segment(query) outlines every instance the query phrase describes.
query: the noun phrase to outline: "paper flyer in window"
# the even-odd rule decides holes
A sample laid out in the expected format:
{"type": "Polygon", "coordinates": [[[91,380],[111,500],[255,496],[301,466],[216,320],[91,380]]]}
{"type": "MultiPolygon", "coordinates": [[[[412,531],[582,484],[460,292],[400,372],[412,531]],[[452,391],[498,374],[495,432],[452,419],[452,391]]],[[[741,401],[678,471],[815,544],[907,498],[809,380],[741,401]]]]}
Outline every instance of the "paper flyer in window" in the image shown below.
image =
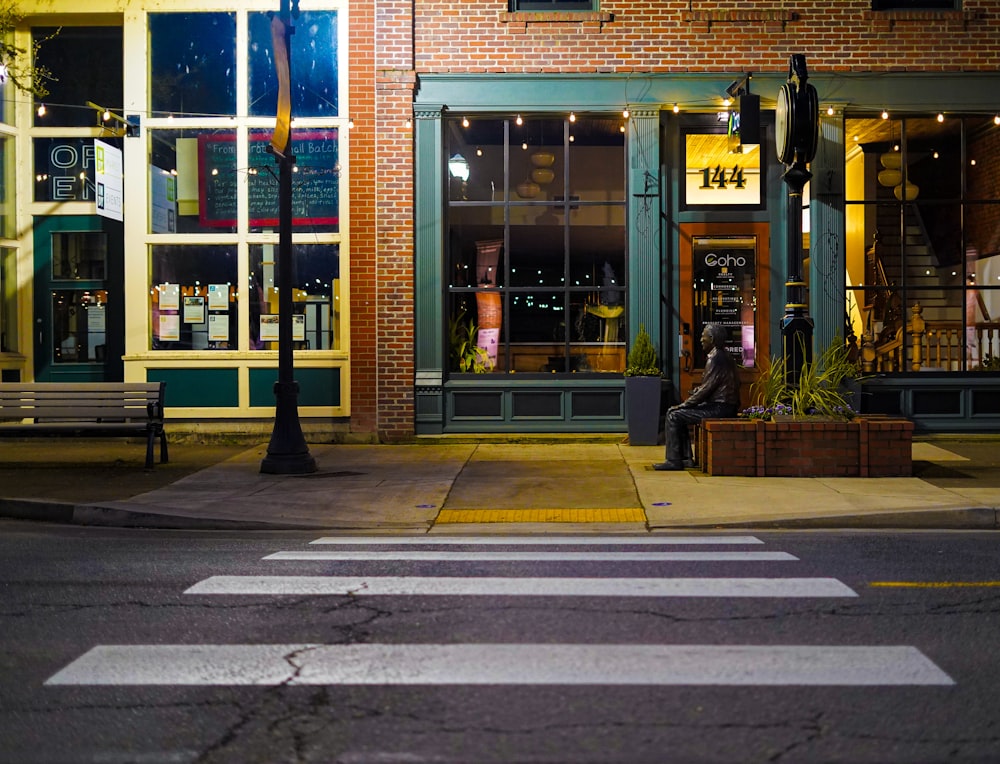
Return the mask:
{"type": "Polygon", "coordinates": [[[292,316],[292,337],[293,341],[305,342],[305,314],[296,314],[292,316]]]}
{"type": "Polygon", "coordinates": [[[159,292],[159,306],[161,310],[179,310],[180,306],[180,289],[178,284],[164,283],[158,286],[159,292]]]}
{"type": "Polygon", "coordinates": [[[223,311],[229,309],[229,284],[210,284],[208,287],[208,308],[212,311],[223,311]]]}
{"type": "Polygon", "coordinates": [[[162,341],[175,342],[180,340],[180,316],[177,314],[163,314],[161,313],[159,317],[159,339],[162,341]]]}
{"type": "Polygon", "coordinates": [[[213,342],[229,342],[229,316],[225,314],[209,314],[208,339],[213,342]]]}
{"type": "Polygon", "coordinates": [[[200,324],[205,322],[205,298],[198,296],[184,296],[184,302],[183,321],[187,324],[200,324]]]}
{"type": "Polygon", "coordinates": [[[260,328],[259,339],[262,341],[269,341],[276,342],[279,338],[279,332],[278,325],[279,317],[276,315],[260,315],[260,328]]]}
{"type": "Polygon", "coordinates": [[[106,314],[103,306],[95,305],[90,305],[86,307],[87,325],[88,333],[104,333],[106,330],[106,314]]]}

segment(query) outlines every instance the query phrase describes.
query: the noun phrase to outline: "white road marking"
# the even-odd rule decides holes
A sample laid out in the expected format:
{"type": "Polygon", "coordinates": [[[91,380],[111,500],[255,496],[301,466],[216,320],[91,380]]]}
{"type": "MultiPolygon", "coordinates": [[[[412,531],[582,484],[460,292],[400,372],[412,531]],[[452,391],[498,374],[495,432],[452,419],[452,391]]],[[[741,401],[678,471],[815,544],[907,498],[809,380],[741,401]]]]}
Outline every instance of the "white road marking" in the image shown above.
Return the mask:
{"type": "Polygon", "coordinates": [[[382,577],[261,576],[212,576],[190,587],[184,594],[217,595],[378,595],[411,596],[443,595],[448,596],[561,596],[648,597],[715,597],[758,598],[857,597],[856,593],[840,581],[830,578],[537,578],[382,577]]]}
{"type": "Polygon", "coordinates": [[[351,536],[335,537],[322,537],[311,542],[311,544],[357,545],[461,545],[466,544],[515,546],[538,545],[578,545],[583,546],[606,545],[735,545],[764,544],[761,540],[752,536],[721,535],[717,536],[667,536],[619,537],[611,536],[593,537],[541,536],[521,537],[469,536],[463,537],[447,536],[355,537],[351,536]]]}
{"type": "Polygon", "coordinates": [[[736,561],[741,562],[798,560],[795,556],[782,552],[724,551],[708,552],[517,552],[469,551],[411,551],[378,550],[374,551],[285,551],[272,554],[261,559],[270,560],[355,561],[459,561],[467,562],[508,561],[632,561],[654,562],[675,561],[736,561]]]}
{"type": "Polygon", "coordinates": [[[363,685],[652,685],[866,686],[951,685],[955,682],[913,646],[774,645],[443,644],[359,645],[278,644],[274,645],[98,645],[47,680],[46,685],[363,685]]]}

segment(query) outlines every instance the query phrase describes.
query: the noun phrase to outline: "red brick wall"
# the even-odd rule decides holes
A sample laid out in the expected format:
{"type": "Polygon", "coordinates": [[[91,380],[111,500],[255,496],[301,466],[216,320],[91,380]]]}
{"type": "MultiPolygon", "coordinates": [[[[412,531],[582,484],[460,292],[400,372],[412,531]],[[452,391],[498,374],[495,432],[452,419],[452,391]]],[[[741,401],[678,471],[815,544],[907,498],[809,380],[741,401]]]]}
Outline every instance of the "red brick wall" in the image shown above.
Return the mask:
{"type": "Polygon", "coordinates": [[[375,29],[374,7],[372,3],[356,3],[350,7],[349,78],[349,114],[355,123],[349,134],[349,244],[350,292],[340,297],[350,305],[351,394],[351,430],[355,432],[374,433],[377,427],[376,345],[375,340],[376,316],[375,295],[376,287],[375,248],[375,53],[374,49],[375,29]]]}
{"type": "Polygon", "coordinates": [[[390,441],[413,434],[414,425],[413,383],[414,379],[413,194],[414,161],[413,156],[412,106],[415,81],[413,64],[412,3],[407,0],[379,0],[376,4],[376,73],[375,77],[376,175],[375,267],[376,271],[375,316],[377,352],[375,393],[378,401],[377,431],[381,439],[390,441]]]}
{"type": "Polygon", "coordinates": [[[919,12],[871,13],[869,0],[809,0],[748,3],[743,0],[649,0],[641,2],[603,0],[591,22],[522,21],[539,15],[505,14],[506,0],[486,0],[474,3],[443,0],[413,0],[417,72],[555,72],[786,71],[791,53],[807,53],[810,72],[831,71],[955,70],[997,70],[1000,65],[1000,13],[992,0],[965,0],[963,11],[943,13],[919,12]]]}

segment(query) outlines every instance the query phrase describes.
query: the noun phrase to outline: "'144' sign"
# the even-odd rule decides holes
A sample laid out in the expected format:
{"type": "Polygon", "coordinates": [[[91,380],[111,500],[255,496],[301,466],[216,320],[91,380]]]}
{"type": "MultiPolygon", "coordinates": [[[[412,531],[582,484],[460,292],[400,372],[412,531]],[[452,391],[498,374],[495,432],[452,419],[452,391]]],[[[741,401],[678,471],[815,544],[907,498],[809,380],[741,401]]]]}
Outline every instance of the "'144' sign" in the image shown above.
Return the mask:
{"type": "Polygon", "coordinates": [[[721,189],[725,189],[731,185],[739,190],[745,188],[746,183],[743,169],[739,165],[735,165],[730,169],[724,168],[719,164],[714,168],[704,168],[702,171],[703,179],[700,188],[707,189],[715,187],[721,189]]]}

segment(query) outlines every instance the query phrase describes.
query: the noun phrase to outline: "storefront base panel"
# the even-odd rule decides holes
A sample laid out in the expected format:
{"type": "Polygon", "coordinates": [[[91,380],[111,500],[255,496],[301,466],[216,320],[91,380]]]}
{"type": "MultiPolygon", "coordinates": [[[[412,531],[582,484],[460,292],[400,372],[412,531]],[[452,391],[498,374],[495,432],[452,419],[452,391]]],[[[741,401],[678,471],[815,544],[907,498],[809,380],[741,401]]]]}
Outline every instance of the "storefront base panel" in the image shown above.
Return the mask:
{"type": "Polygon", "coordinates": [[[963,375],[922,373],[870,378],[861,385],[861,413],[903,417],[913,421],[917,433],[991,433],[1000,431],[1000,375],[983,372],[963,375]]]}
{"type": "MultiPolygon", "coordinates": [[[[544,380],[513,380],[503,385],[493,385],[471,380],[451,381],[445,384],[441,393],[443,421],[431,422],[426,413],[417,420],[417,434],[542,432],[563,433],[613,433],[626,431],[623,379],[608,380],[569,380],[565,382],[544,380]]],[[[425,403],[428,412],[434,408],[430,400],[425,403]]]]}

